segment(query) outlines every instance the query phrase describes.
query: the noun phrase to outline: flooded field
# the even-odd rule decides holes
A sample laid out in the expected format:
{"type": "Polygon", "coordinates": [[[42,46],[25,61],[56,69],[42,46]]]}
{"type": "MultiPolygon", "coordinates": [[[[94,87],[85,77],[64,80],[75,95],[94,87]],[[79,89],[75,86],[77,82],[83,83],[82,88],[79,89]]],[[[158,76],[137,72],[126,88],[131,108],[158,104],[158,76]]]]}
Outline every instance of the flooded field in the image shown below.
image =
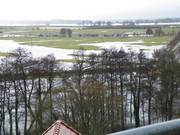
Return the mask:
{"type": "MultiPolygon", "coordinates": [[[[1,47],[0,51],[3,52],[9,53],[14,50],[18,48],[18,47],[25,48],[26,50],[31,52],[34,57],[41,57],[45,56],[49,54],[53,54],[57,59],[71,59],[74,57],[70,54],[72,54],[76,51],[78,50],[68,49],[60,49],[47,47],[37,46],[25,45],[21,45],[16,42],[9,40],[0,40],[0,49],[1,47]]],[[[87,55],[91,53],[97,53],[100,51],[95,51],[96,50],[92,51],[86,51],[86,53],[87,55]]]]}
{"type": "Polygon", "coordinates": [[[154,51],[159,49],[163,47],[165,47],[165,45],[154,45],[150,46],[142,45],[140,44],[143,44],[143,41],[139,40],[141,41],[131,42],[110,42],[96,43],[80,44],[83,45],[92,45],[100,47],[101,49],[105,48],[106,49],[116,48],[117,49],[122,49],[126,51],[126,52],[129,51],[139,52],[140,51],[144,51],[147,56],[147,57],[151,58],[154,51]]]}
{"type": "MultiPolygon", "coordinates": [[[[78,50],[72,49],[63,49],[47,47],[39,46],[24,45],[20,45],[20,44],[11,40],[0,40],[0,51],[6,53],[16,49],[16,48],[21,47],[27,49],[27,51],[30,51],[34,57],[41,57],[45,56],[49,54],[53,54],[57,59],[67,60],[68,59],[73,59],[73,57],[71,54],[78,50]]],[[[165,46],[163,45],[159,45],[151,46],[139,45],[143,43],[143,41],[137,41],[135,42],[111,42],[93,43],[86,43],[80,44],[82,47],[88,45],[100,47],[100,49],[98,50],[88,50],[84,53],[87,55],[93,53],[100,53],[102,49],[109,49],[111,48],[122,49],[126,51],[133,51],[138,52],[141,50],[143,50],[149,58],[150,56],[151,58],[153,51],[161,48],[165,46]]]]}

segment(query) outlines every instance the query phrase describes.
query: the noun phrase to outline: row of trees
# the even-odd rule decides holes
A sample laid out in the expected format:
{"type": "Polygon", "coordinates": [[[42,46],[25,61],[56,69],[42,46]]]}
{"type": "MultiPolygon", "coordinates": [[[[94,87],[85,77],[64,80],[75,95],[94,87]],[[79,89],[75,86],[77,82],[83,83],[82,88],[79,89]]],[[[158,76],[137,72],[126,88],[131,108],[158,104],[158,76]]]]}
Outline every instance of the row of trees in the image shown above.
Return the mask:
{"type": "Polygon", "coordinates": [[[55,60],[54,56],[50,55],[44,58],[34,59],[30,53],[23,49],[19,48],[18,49],[1,61],[0,73],[0,98],[1,102],[0,109],[0,124],[1,134],[8,134],[12,135],[13,133],[17,135],[22,134],[26,135],[32,133],[34,128],[38,134],[42,133],[43,127],[47,124],[43,122],[43,115],[47,116],[46,117],[46,122],[51,122],[52,118],[52,111],[47,111],[52,109],[53,105],[52,104],[52,96],[51,91],[53,87],[53,72],[55,68],[55,60]],[[46,107],[49,109],[44,111],[46,105],[46,107]]]}
{"type": "Polygon", "coordinates": [[[73,30],[69,29],[62,28],[60,31],[60,35],[63,37],[67,37],[71,38],[72,36],[72,31],[73,30]]]}
{"type": "MultiPolygon", "coordinates": [[[[166,34],[162,29],[161,27],[157,28],[153,31],[153,29],[149,27],[148,29],[147,27],[146,34],[148,35],[161,36],[166,35],[166,34]]],[[[175,34],[174,32],[173,34],[175,34]]]]}
{"type": "Polygon", "coordinates": [[[81,21],[83,22],[79,23],[79,25],[86,26],[94,26],[103,27],[108,26],[112,26],[113,22],[109,21],[81,21]]]}
{"type": "Polygon", "coordinates": [[[153,59],[148,59],[144,53],[126,52],[122,50],[111,49],[107,50],[103,50],[101,54],[94,54],[86,56],[82,50],[75,53],[75,61],[70,71],[62,68],[62,64],[57,64],[56,60],[52,55],[42,58],[36,59],[28,52],[20,48],[13,53],[2,60],[0,71],[1,75],[0,80],[0,128],[2,134],[36,134],[41,134],[43,130],[47,128],[53,121],[59,119],[63,120],[82,133],[86,135],[100,135],[130,128],[172,119],[180,116],[180,113],[178,108],[179,102],[178,98],[180,89],[180,65],[172,52],[166,49],[155,51],[153,59]]]}

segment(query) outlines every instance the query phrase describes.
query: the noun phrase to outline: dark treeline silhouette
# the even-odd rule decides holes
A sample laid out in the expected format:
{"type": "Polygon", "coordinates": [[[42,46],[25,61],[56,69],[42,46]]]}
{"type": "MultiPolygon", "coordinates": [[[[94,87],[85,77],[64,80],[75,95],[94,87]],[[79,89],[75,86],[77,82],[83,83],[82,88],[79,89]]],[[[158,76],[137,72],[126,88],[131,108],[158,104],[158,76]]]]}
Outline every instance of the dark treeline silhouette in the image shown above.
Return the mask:
{"type": "Polygon", "coordinates": [[[72,36],[72,31],[73,30],[69,29],[62,28],[60,31],[60,35],[63,37],[67,37],[71,38],[72,36]]]}
{"type": "Polygon", "coordinates": [[[22,134],[29,135],[40,134],[57,119],[61,119],[79,131],[84,135],[105,135],[105,134],[126,129],[169,120],[180,117],[179,105],[180,81],[180,65],[172,52],[167,49],[162,49],[155,52],[152,59],[148,59],[142,51],[138,53],[115,49],[103,50],[101,54],[92,54],[87,56],[83,50],[75,52],[73,65],[71,70],[64,70],[62,64],[58,63],[53,55],[49,55],[41,58],[33,58],[32,54],[21,48],[16,49],[16,50],[1,61],[0,72],[0,124],[1,134],[18,135],[22,134]]]}

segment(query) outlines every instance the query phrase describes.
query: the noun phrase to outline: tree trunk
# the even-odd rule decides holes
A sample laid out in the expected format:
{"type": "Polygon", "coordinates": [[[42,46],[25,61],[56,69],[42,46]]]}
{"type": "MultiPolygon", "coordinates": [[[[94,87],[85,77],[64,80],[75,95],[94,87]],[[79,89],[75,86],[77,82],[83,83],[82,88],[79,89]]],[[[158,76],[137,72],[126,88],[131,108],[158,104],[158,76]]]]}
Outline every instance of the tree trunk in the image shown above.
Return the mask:
{"type": "Polygon", "coordinates": [[[123,93],[124,95],[123,89],[124,85],[123,87],[123,78],[120,74],[120,78],[121,92],[121,129],[124,130],[125,129],[124,120],[124,96],[123,93]]]}

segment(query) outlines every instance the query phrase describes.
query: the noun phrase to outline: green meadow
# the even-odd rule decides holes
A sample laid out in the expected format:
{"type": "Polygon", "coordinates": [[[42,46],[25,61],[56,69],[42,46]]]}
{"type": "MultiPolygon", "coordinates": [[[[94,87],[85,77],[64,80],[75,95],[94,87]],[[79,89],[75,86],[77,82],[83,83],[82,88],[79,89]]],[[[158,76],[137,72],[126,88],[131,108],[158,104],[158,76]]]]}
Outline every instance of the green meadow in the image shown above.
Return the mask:
{"type": "MultiPolygon", "coordinates": [[[[23,45],[32,45],[50,47],[54,48],[69,49],[77,49],[82,48],[81,44],[86,43],[91,43],[112,42],[129,42],[141,40],[144,43],[137,43],[139,44],[151,46],[149,45],[163,45],[168,44],[168,43],[175,35],[180,29],[180,27],[176,26],[177,27],[163,27],[162,30],[167,34],[162,36],[144,37],[81,37],[77,35],[82,34],[101,34],[99,35],[108,34],[118,34],[138,32],[145,32],[147,28],[100,28],[94,29],[90,28],[72,27],[72,36],[71,38],[65,37],[61,37],[60,35],[60,31],[61,27],[50,27],[34,26],[19,27],[21,26],[3,27],[1,25],[0,30],[0,40],[13,40],[23,45]],[[173,34],[168,34],[171,33],[173,34]]],[[[98,47],[90,45],[82,47],[86,50],[96,50],[100,48],[98,47]]]]}

